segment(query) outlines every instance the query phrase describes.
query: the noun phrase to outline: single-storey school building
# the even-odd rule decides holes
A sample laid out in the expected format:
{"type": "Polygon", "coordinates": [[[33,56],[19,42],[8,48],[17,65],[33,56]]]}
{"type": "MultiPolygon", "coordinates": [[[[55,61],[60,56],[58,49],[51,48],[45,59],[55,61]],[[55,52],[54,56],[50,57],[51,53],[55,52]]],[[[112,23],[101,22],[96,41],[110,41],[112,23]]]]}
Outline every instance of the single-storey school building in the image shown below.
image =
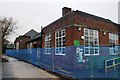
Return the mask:
{"type": "MultiPolygon", "coordinates": [[[[77,46],[81,45],[85,46],[84,50],[84,54],[86,55],[90,55],[90,47],[88,46],[101,46],[116,45],[120,44],[120,25],[117,24],[108,19],[106,19],[93,15],[80,11],[76,10],[77,11],[72,11],[72,9],[67,7],[63,7],[65,8],[62,8],[62,17],[50,24],[44,28],[43,27],[42,34],[42,47],[45,48],[46,48],[46,53],[50,54],[49,53],[51,47],[56,48],[56,50],[55,54],[58,55],[65,55],[65,47],[70,46],[77,46]]],[[[99,55],[99,49],[98,47],[94,47],[93,52],[94,55],[99,55]]]]}

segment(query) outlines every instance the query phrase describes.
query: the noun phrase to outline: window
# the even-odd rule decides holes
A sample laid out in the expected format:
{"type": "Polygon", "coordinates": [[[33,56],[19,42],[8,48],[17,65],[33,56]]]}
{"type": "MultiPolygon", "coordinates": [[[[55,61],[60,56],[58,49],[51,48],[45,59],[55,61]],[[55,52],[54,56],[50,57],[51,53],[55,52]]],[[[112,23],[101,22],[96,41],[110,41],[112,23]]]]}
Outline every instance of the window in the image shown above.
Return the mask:
{"type": "Polygon", "coordinates": [[[32,48],[32,44],[33,45],[31,41],[30,43],[30,48],[32,48]]]}
{"type": "Polygon", "coordinates": [[[51,54],[51,34],[49,34],[45,36],[45,54],[51,54]]]}
{"type": "Polygon", "coordinates": [[[117,45],[118,43],[118,35],[117,34],[109,33],[109,44],[113,45],[117,45]]]}
{"type": "Polygon", "coordinates": [[[117,49],[118,51],[118,47],[114,45],[117,45],[119,43],[118,40],[118,35],[117,34],[109,33],[109,44],[112,45],[109,50],[110,50],[110,54],[113,55],[119,54],[118,53],[117,49]]]}
{"type": "Polygon", "coordinates": [[[32,53],[32,46],[33,48],[32,44],[33,45],[31,41],[30,43],[30,47],[29,51],[31,55],[32,53]]]}
{"type": "Polygon", "coordinates": [[[120,49],[116,46],[117,47],[113,47],[109,48],[110,52],[110,55],[116,55],[120,53],[119,50],[120,49]]]}
{"type": "Polygon", "coordinates": [[[19,44],[21,43],[17,42],[16,45],[16,49],[19,49],[19,44]]]}
{"type": "Polygon", "coordinates": [[[84,38],[85,36],[84,41],[84,46],[85,44],[84,50],[84,54],[87,55],[93,54],[94,55],[99,55],[99,46],[98,48],[99,44],[99,38],[98,31],[96,30],[84,28],[84,38]]]}
{"type": "Polygon", "coordinates": [[[65,55],[65,47],[66,33],[64,28],[63,30],[57,31],[55,36],[57,37],[55,37],[56,41],[56,45],[55,54],[58,55],[65,55]]]}

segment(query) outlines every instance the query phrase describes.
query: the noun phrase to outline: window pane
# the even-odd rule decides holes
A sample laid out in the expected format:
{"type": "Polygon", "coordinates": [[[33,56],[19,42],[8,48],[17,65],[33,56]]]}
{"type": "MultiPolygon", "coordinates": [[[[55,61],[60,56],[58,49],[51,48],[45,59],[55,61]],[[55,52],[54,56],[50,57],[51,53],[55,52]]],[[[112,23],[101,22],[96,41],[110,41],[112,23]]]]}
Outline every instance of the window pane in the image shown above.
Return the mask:
{"type": "Polygon", "coordinates": [[[89,48],[85,48],[85,54],[89,54],[89,48]]]}

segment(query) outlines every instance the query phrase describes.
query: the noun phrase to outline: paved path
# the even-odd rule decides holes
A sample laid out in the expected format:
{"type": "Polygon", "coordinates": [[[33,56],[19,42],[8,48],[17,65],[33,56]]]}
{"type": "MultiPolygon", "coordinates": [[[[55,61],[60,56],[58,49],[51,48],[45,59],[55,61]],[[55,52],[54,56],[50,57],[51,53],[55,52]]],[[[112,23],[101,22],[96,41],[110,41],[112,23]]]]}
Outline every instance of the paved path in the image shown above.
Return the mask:
{"type": "Polygon", "coordinates": [[[2,63],[0,61],[0,80],[2,79],[2,63]]]}
{"type": "Polygon", "coordinates": [[[2,63],[2,71],[3,69],[2,73],[2,77],[5,78],[57,78],[57,80],[59,80],[59,77],[52,74],[46,72],[42,70],[41,69],[34,66],[30,64],[26,63],[22,61],[20,61],[14,58],[8,57],[6,58],[10,61],[8,62],[6,62],[2,63]]]}

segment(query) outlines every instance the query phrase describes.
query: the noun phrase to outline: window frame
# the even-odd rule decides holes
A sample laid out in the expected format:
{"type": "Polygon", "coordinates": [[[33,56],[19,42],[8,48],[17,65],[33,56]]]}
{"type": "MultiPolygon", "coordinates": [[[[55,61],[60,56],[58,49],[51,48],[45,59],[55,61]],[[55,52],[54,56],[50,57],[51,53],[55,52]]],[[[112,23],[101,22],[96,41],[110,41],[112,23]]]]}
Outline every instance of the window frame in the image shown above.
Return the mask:
{"type": "Polygon", "coordinates": [[[99,31],[98,30],[90,29],[89,28],[84,28],[84,36],[86,39],[84,39],[84,45],[86,46],[84,47],[84,54],[85,56],[90,56],[91,55],[91,49],[93,49],[94,51],[93,50],[94,54],[93,55],[99,55],[99,47],[98,47],[99,46],[99,31]],[[92,39],[93,44],[91,46],[90,43],[92,39]],[[88,54],[86,54],[86,50],[85,49],[88,49],[88,54]],[[97,40],[97,44],[96,44],[94,39],[96,39],[97,40]],[[96,48],[98,53],[97,54],[94,53],[96,52],[96,48]],[[86,45],[86,41],[88,41],[88,44],[86,45]],[[88,33],[86,34],[86,33],[88,33]],[[86,31],[87,31],[87,32],[86,31]]]}
{"type": "Polygon", "coordinates": [[[52,35],[50,34],[46,34],[45,37],[44,48],[45,46],[44,50],[44,54],[51,54],[51,47],[52,35]],[[47,44],[47,42],[48,42],[48,43],[47,44]]]}
{"type": "Polygon", "coordinates": [[[119,39],[118,34],[110,33],[109,34],[109,44],[111,44],[113,46],[109,48],[110,55],[118,55],[116,50],[117,50],[118,47],[114,45],[117,45],[119,43],[119,39]]]}
{"type": "Polygon", "coordinates": [[[63,56],[66,55],[66,47],[65,47],[65,44],[66,44],[66,29],[62,29],[55,32],[55,55],[63,55],[63,56]],[[63,38],[65,38],[65,42],[63,38]],[[57,40],[61,42],[57,42],[57,40]],[[58,36],[58,35],[61,35],[61,36],[58,36]],[[61,53],[61,52],[64,52],[64,53],[61,53]],[[62,34],[64,34],[63,36],[62,34]],[[61,40],[59,40],[60,38],[61,40]],[[61,33],[61,34],[58,33],[61,33]],[[61,44],[58,44],[61,43],[61,44]],[[63,32],[65,32],[63,33],[63,32]]]}

